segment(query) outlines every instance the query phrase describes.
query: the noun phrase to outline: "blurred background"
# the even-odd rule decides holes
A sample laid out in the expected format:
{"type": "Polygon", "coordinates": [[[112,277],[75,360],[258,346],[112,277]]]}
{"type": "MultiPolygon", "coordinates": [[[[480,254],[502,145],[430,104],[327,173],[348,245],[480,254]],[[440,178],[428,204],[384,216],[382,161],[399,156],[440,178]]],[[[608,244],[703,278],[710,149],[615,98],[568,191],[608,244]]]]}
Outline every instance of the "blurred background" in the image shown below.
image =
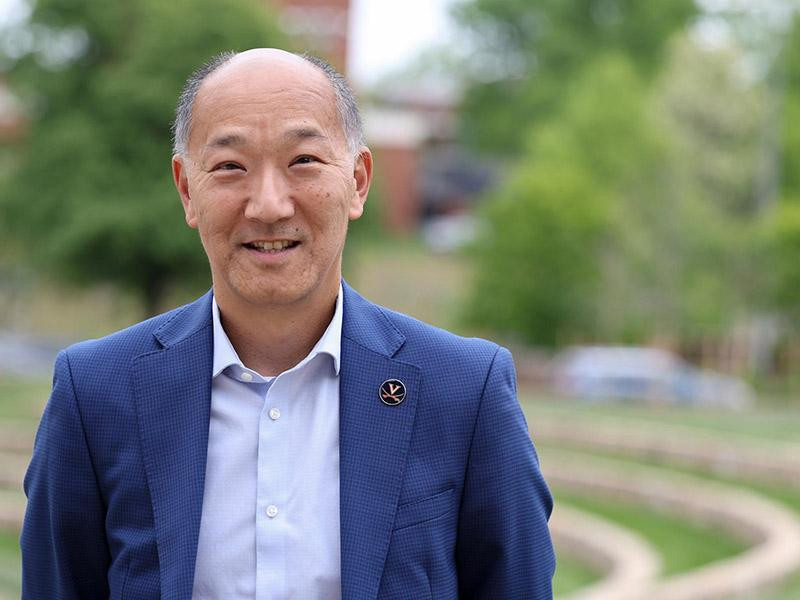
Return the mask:
{"type": "Polygon", "coordinates": [[[515,352],[522,403],[557,505],[551,523],[559,560],[554,589],[559,599],[800,599],[800,4],[795,0],[423,0],[389,3],[372,0],[36,0],[0,0],[0,597],[19,597],[18,533],[25,504],[21,486],[39,416],[47,400],[54,351],[76,340],[103,335],[200,295],[210,284],[206,260],[194,231],[186,229],[170,173],[170,120],[179,89],[190,72],[221,49],[275,46],[321,54],[349,75],[359,96],[377,173],[364,218],[352,225],[345,260],[345,278],[369,299],[459,333],[494,338],[515,352]]]}

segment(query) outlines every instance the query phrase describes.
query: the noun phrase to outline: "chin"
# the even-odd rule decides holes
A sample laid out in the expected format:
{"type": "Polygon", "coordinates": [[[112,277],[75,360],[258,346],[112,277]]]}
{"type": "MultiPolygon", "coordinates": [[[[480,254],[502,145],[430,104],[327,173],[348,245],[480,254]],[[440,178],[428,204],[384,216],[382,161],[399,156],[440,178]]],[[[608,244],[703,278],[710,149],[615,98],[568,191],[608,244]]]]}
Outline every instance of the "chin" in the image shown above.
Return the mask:
{"type": "Polygon", "coordinates": [[[313,282],[295,279],[291,281],[283,282],[276,278],[256,280],[250,278],[239,281],[231,281],[231,287],[235,294],[251,305],[262,306],[288,306],[303,301],[312,295],[320,287],[313,282]]]}
{"type": "Polygon", "coordinates": [[[329,287],[338,292],[340,276],[336,276],[334,281],[329,281],[329,277],[312,268],[294,269],[268,274],[248,268],[241,269],[233,267],[224,277],[214,278],[224,286],[230,296],[239,298],[240,302],[254,306],[273,307],[290,305],[299,303],[325,291],[329,287]]]}
{"type": "Polygon", "coordinates": [[[273,285],[255,287],[247,285],[247,289],[238,290],[238,295],[244,299],[249,303],[255,305],[274,306],[289,305],[297,302],[308,296],[302,289],[298,289],[292,286],[288,287],[277,287],[273,285]]]}

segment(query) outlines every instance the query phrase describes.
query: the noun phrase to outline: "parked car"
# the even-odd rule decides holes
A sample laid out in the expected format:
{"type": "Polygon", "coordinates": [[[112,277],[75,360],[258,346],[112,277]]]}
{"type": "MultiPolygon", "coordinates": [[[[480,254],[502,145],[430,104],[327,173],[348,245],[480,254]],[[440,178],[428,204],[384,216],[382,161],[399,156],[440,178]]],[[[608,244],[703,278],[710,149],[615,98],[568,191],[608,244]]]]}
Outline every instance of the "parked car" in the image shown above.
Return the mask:
{"type": "Polygon", "coordinates": [[[589,401],[607,401],[616,400],[703,406],[710,407],[745,408],[753,403],[754,395],[750,386],[741,379],[694,367],[668,351],[644,347],[604,346],[576,346],[565,351],[556,358],[553,374],[553,388],[560,394],[589,401]]]}
{"type": "Polygon", "coordinates": [[[443,215],[429,218],[422,226],[422,237],[428,247],[435,252],[442,253],[453,252],[473,243],[477,238],[480,232],[480,223],[474,216],[467,214],[453,214],[451,215],[443,215]]]}

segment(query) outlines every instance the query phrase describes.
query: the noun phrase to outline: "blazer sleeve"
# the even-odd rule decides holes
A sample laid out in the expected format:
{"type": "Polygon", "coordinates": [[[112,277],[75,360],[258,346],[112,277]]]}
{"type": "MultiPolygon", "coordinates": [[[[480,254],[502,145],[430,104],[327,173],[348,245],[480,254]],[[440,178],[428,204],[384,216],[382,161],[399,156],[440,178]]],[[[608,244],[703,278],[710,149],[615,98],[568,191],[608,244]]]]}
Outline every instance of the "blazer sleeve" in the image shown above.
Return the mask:
{"type": "Polygon", "coordinates": [[[456,555],[460,597],[472,599],[537,600],[552,600],[552,579],[555,568],[555,557],[548,529],[548,521],[552,508],[552,498],[540,471],[537,457],[516,394],[516,377],[510,353],[505,348],[499,348],[490,367],[479,407],[472,440],[460,512],[456,555]]]}
{"type": "Polygon", "coordinates": [[[56,361],[52,392],[37,432],[32,458],[23,484],[28,501],[20,542],[22,553],[22,598],[32,600],[50,599],[54,600],[108,598],[107,572],[110,558],[104,527],[105,508],[96,478],[73,383],[68,356],[63,350],[56,361]]]}

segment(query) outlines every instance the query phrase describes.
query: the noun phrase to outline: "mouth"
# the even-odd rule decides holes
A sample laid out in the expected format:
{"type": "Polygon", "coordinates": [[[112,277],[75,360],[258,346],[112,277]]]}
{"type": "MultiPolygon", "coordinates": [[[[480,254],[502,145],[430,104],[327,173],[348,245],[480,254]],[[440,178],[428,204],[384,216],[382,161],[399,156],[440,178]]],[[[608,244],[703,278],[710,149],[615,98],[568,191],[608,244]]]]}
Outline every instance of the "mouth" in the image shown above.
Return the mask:
{"type": "Polygon", "coordinates": [[[247,248],[261,253],[276,254],[298,246],[301,242],[294,240],[274,240],[272,241],[260,240],[253,241],[244,243],[243,246],[247,248]]]}

